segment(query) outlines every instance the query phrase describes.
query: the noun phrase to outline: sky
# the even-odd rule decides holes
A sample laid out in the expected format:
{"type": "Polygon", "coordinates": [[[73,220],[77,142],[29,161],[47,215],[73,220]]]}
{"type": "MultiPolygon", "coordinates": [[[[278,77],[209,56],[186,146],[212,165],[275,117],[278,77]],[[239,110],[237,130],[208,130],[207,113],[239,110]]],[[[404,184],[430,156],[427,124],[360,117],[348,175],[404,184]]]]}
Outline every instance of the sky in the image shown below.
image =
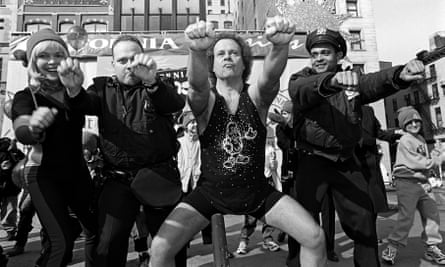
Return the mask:
{"type": "Polygon", "coordinates": [[[372,0],[377,37],[379,60],[384,61],[390,61],[394,65],[399,64],[403,64],[415,57],[416,53],[422,50],[429,50],[429,38],[434,32],[441,31],[445,31],[445,0],[372,0]]]}

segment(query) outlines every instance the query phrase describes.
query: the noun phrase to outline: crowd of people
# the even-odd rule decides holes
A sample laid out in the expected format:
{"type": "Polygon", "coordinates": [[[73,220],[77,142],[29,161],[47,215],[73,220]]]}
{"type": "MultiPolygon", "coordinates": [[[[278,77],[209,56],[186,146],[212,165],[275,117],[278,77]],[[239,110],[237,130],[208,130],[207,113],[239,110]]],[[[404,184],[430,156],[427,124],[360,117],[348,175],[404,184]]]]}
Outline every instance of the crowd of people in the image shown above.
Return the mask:
{"type": "MultiPolygon", "coordinates": [[[[398,249],[405,245],[415,209],[419,209],[425,229],[426,259],[445,265],[445,256],[438,246],[441,242],[437,207],[428,194],[428,170],[443,163],[444,156],[436,150],[429,153],[421,134],[421,117],[412,107],[400,109],[399,122],[403,132],[383,131],[368,104],[407,88],[415,81],[423,79],[425,65],[418,60],[370,74],[359,74],[339,63],[347,54],[346,41],[337,30],[317,29],[307,35],[306,48],[310,56],[310,66],[295,71],[288,83],[289,98],[278,112],[270,108],[280,89],[280,78],[287,64],[289,45],[295,33],[295,25],[286,18],[277,16],[266,20],[264,36],[271,44],[258,79],[247,83],[252,68],[252,57],[249,45],[235,33],[215,32],[211,23],[200,21],[188,26],[184,32],[189,42],[188,79],[190,87],[186,99],[179,94],[171,81],[157,75],[157,64],[135,36],[120,35],[111,46],[114,75],[95,78],[87,89],[83,88],[84,77],[78,59],[70,58],[65,42],[49,28],[33,33],[27,43],[28,86],[14,95],[11,116],[17,141],[29,147],[29,154],[15,157],[15,162],[24,157],[25,199],[20,210],[19,230],[10,230],[18,241],[9,255],[14,256],[23,253],[34,212],[38,215],[42,228],[42,252],[35,266],[67,266],[72,258],[74,242],[82,233],[85,240],[85,266],[125,266],[130,235],[139,254],[141,266],[162,267],[187,266],[187,244],[202,229],[204,243],[211,243],[208,224],[215,213],[242,215],[246,217],[236,254],[248,253],[248,241],[258,220],[263,222],[263,248],[272,251],[281,249],[270,234],[275,229],[279,230],[279,242],[288,234],[289,250],[286,266],[325,266],[328,260],[339,261],[334,249],[335,211],[345,232],[354,242],[354,266],[380,266],[380,260],[394,264],[398,249]],[[386,193],[380,172],[377,139],[393,142],[400,138],[394,172],[400,213],[388,246],[379,257],[376,229],[377,213],[387,210],[386,193]],[[98,117],[99,135],[86,142],[82,130],[86,114],[98,117]],[[179,121],[184,131],[176,130],[179,121]]],[[[18,202],[6,195],[2,186],[2,218],[5,203],[18,202]]]]}

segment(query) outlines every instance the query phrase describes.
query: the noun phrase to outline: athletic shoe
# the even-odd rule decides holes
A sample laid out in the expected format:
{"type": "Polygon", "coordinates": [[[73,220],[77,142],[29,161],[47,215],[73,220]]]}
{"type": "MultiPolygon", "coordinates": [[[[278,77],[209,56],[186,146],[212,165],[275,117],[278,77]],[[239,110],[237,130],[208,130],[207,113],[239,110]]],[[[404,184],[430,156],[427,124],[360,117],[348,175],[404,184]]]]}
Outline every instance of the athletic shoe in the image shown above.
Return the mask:
{"type": "Polygon", "coordinates": [[[431,245],[430,247],[429,245],[424,254],[425,259],[437,263],[435,264],[445,265],[445,254],[441,251],[442,250],[435,245],[431,245]]]}
{"type": "Polygon", "coordinates": [[[242,255],[247,254],[247,243],[248,245],[247,241],[242,241],[244,240],[240,241],[239,245],[236,251],[237,254],[242,255]]]}
{"type": "Polygon", "coordinates": [[[280,246],[276,243],[274,241],[270,240],[271,241],[265,241],[262,246],[264,250],[265,249],[266,249],[272,252],[278,251],[280,250],[280,246]]]}
{"type": "Polygon", "coordinates": [[[388,245],[384,251],[382,253],[382,259],[385,263],[393,265],[394,263],[395,265],[395,260],[398,253],[398,249],[390,245],[388,245]]]}

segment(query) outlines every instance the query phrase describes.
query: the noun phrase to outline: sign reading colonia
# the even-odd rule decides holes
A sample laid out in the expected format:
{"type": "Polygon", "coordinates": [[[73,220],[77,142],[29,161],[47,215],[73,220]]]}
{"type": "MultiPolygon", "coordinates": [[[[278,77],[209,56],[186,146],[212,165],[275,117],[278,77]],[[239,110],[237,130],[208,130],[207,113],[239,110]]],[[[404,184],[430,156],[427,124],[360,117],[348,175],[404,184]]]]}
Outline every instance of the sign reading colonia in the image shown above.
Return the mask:
{"type": "MultiPolygon", "coordinates": [[[[166,33],[147,34],[141,33],[131,34],[138,37],[143,45],[145,51],[153,54],[151,55],[169,55],[173,54],[180,55],[188,55],[188,42],[183,33],[176,33],[164,32],[166,33]]],[[[114,41],[120,34],[118,33],[89,33],[87,41],[84,46],[75,51],[76,57],[93,57],[98,56],[111,55],[111,48],[114,41]]],[[[237,33],[251,46],[253,57],[264,57],[271,45],[263,36],[261,32],[248,32],[242,31],[237,33]]],[[[289,58],[307,58],[308,56],[304,46],[306,36],[303,34],[297,34],[291,42],[289,49],[289,58]]],[[[26,50],[26,42],[29,37],[28,33],[13,33],[11,39],[10,48],[11,54],[17,49],[26,50]]],[[[62,34],[62,38],[66,40],[66,36],[62,34]]]]}

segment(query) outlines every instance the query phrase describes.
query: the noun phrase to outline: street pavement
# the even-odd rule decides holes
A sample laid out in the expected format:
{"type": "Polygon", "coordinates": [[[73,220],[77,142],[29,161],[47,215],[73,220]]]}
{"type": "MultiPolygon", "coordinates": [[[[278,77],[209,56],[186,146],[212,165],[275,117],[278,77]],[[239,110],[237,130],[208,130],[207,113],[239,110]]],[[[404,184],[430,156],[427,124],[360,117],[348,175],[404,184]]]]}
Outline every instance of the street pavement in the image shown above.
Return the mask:
{"type": "MultiPolygon", "coordinates": [[[[280,244],[281,250],[277,252],[271,252],[263,250],[261,246],[261,224],[259,223],[249,243],[249,253],[245,255],[239,256],[234,253],[235,257],[230,260],[230,267],[246,267],[250,266],[261,267],[277,267],[284,266],[288,248],[286,242],[280,244]]],[[[421,236],[422,229],[419,215],[417,212],[413,228],[410,230],[408,246],[401,250],[396,263],[394,266],[405,267],[420,267],[436,266],[422,258],[424,249],[420,236],[421,236]]],[[[10,259],[8,267],[25,267],[32,266],[39,254],[40,246],[39,232],[40,226],[37,219],[35,217],[34,228],[30,235],[29,241],[24,254],[10,259]]],[[[201,236],[197,235],[191,243],[188,252],[188,267],[213,267],[213,262],[212,245],[202,245],[201,236]]],[[[329,262],[328,267],[353,266],[353,242],[344,234],[338,221],[336,223],[336,249],[341,261],[337,263],[329,262]]],[[[239,239],[239,234],[243,221],[243,216],[226,215],[225,219],[228,247],[230,251],[235,252],[239,239]]],[[[386,245],[385,239],[391,230],[397,217],[397,211],[395,208],[393,211],[380,215],[377,220],[378,236],[382,241],[379,247],[380,254],[386,245]]],[[[439,206],[441,221],[445,222],[445,192],[445,188],[435,190],[434,195],[439,206]]],[[[68,266],[84,266],[83,257],[82,240],[78,240],[75,246],[73,262],[68,266]]],[[[134,267],[138,266],[138,259],[131,240],[129,240],[130,247],[127,259],[127,266],[134,267]]],[[[388,191],[389,206],[396,207],[397,199],[394,191],[388,191]]],[[[6,241],[0,243],[6,251],[12,248],[14,242],[6,241]]],[[[445,223],[439,228],[443,235],[445,231],[445,223]]],[[[275,230],[274,237],[278,234],[275,230]]]]}

